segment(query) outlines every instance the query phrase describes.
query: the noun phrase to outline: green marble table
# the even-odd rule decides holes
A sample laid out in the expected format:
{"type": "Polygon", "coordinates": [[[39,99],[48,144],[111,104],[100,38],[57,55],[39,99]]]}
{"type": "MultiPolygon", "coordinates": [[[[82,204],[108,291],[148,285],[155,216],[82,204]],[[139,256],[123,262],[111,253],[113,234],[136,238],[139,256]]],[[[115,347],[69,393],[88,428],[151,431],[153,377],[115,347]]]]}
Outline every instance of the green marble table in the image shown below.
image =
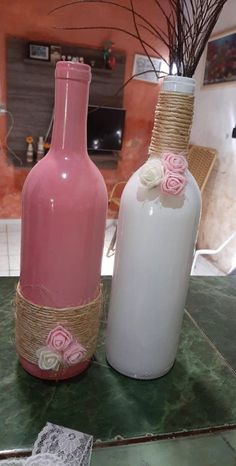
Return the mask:
{"type": "Polygon", "coordinates": [[[97,351],[91,367],[81,376],[72,380],[58,383],[41,381],[30,376],[19,365],[16,358],[14,344],[12,303],[17,277],[0,278],[0,452],[30,450],[38,433],[47,421],[62,425],[93,434],[97,445],[120,445],[126,443],[141,442],[180,434],[193,433],[236,425],[236,343],[236,277],[191,278],[180,344],[176,362],[169,374],[160,379],[152,381],[140,381],[129,379],[119,374],[107,365],[104,352],[104,334],[111,279],[103,278],[105,295],[104,306],[104,316],[97,351]]]}

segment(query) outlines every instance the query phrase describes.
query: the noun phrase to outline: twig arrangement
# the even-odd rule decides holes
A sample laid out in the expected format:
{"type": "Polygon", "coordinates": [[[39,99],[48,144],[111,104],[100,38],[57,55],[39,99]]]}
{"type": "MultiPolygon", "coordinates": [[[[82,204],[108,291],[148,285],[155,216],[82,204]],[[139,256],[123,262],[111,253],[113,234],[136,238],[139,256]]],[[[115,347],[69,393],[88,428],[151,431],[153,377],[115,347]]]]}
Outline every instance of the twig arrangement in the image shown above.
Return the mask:
{"type": "Polygon", "coordinates": [[[173,74],[173,67],[176,66],[178,76],[192,77],[218,18],[227,0],[168,0],[166,9],[162,6],[162,0],[152,0],[155,4],[157,8],[157,14],[162,15],[166,24],[166,29],[161,28],[136,11],[134,5],[134,0],[127,0],[128,5],[119,4],[119,1],[107,0],[77,0],[62,5],[50,11],[50,14],[67,7],[79,5],[86,3],[94,3],[107,4],[113,7],[122,9],[131,15],[134,27],[134,32],[119,27],[99,26],[91,27],[87,26],[77,27],[63,27],[60,29],[71,30],[80,30],[103,29],[120,31],[138,40],[149,59],[153,69],[158,77],[160,72],[156,70],[153,62],[150,56],[150,51],[154,52],[156,56],[163,60],[169,67],[169,74],[173,74]],[[152,42],[148,42],[142,38],[141,30],[148,31],[156,45],[157,40],[162,42],[169,52],[169,62],[156,48],[152,42]]]}

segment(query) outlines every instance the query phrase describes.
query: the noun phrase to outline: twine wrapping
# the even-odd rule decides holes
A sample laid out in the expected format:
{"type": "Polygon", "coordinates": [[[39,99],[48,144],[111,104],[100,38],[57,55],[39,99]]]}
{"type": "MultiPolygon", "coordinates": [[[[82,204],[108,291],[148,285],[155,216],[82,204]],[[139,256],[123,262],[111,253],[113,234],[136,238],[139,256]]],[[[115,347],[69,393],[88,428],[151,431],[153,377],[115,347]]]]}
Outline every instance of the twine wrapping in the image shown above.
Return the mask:
{"type": "Polygon", "coordinates": [[[193,117],[194,97],[195,96],[176,92],[164,91],[160,93],[158,102],[155,110],[154,123],[149,151],[149,155],[161,155],[163,152],[168,151],[178,152],[186,154],[188,149],[189,140],[193,117]]]}
{"type": "Polygon", "coordinates": [[[59,325],[65,327],[73,336],[86,350],[86,355],[82,358],[80,362],[90,359],[95,351],[99,328],[100,317],[102,306],[102,286],[97,297],[91,302],[78,307],[62,308],[53,308],[36,305],[24,298],[21,293],[19,283],[16,292],[16,316],[16,346],[18,354],[30,362],[36,364],[38,363],[37,351],[41,347],[45,346],[49,332],[59,325]]]}

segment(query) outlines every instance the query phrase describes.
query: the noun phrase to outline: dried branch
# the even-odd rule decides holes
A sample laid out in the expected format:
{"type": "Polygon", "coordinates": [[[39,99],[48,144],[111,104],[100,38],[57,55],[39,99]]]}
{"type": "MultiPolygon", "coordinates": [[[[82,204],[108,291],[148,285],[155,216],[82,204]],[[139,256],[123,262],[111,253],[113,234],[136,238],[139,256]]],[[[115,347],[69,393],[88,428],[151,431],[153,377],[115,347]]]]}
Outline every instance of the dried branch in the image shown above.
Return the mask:
{"type": "MultiPolygon", "coordinates": [[[[86,27],[55,27],[55,29],[62,30],[108,30],[112,30],[122,32],[136,39],[139,39],[138,36],[122,28],[117,27],[101,26],[88,26],[86,27]]],[[[169,64],[165,58],[150,44],[143,40],[143,43],[153,51],[157,57],[161,59],[169,66],[169,64]]]]}
{"type": "MultiPolygon", "coordinates": [[[[61,5],[49,11],[49,15],[56,12],[57,11],[74,5],[81,6],[81,3],[101,3],[111,5],[127,11],[132,13],[132,9],[124,5],[122,5],[114,1],[110,0],[77,0],[72,2],[61,5]]],[[[140,19],[150,27],[158,36],[159,34],[159,29],[158,29],[143,16],[138,13],[134,11],[136,17],[140,19]]],[[[164,31],[163,34],[165,35],[164,31]]],[[[167,39],[167,34],[166,37],[167,39]]]]}
{"type": "Polygon", "coordinates": [[[155,33],[145,25],[138,23],[138,25],[139,27],[144,29],[148,31],[153,37],[158,38],[160,39],[167,48],[169,48],[169,43],[167,38],[167,40],[162,37],[159,33],[157,34],[155,33]]]}
{"type": "Polygon", "coordinates": [[[158,76],[153,62],[149,54],[148,50],[143,41],[140,35],[138,25],[137,25],[135,13],[133,5],[133,0],[130,0],[130,2],[132,13],[134,25],[136,32],[140,42],[145,54],[146,54],[153,69],[155,73],[157,80],[158,78],[158,76]]]}
{"type": "MultiPolygon", "coordinates": [[[[166,25],[166,32],[155,24],[155,17],[151,23],[147,18],[136,11],[134,7],[134,0],[129,0],[129,6],[121,4],[117,1],[111,0],[77,0],[59,6],[50,11],[50,14],[67,7],[84,3],[97,3],[110,5],[124,10],[132,16],[135,32],[130,31],[123,28],[117,27],[100,26],[94,27],[66,27],[58,29],[73,30],[81,30],[102,29],[120,31],[138,40],[149,59],[153,69],[156,72],[154,64],[149,54],[149,50],[153,51],[157,57],[161,58],[166,64],[170,66],[170,75],[173,71],[173,66],[175,63],[177,70],[177,74],[192,77],[199,62],[201,56],[219,16],[227,0],[168,0],[168,9],[164,8],[161,0],[152,0],[157,8],[157,12],[162,15],[166,25]],[[156,41],[160,40],[169,51],[169,62],[158,52],[153,44],[143,39],[139,29],[147,30],[156,41]]],[[[131,77],[128,82],[132,79],[131,77]]]]}
{"type": "MultiPolygon", "coordinates": [[[[117,91],[114,96],[116,96],[125,88],[127,84],[133,80],[135,78],[144,74],[152,72],[151,73],[155,72],[152,70],[147,70],[142,72],[134,74],[129,78],[125,81],[125,82],[117,91]]],[[[158,72],[156,69],[157,81],[162,78],[169,74],[162,71],[158,72]]]]}

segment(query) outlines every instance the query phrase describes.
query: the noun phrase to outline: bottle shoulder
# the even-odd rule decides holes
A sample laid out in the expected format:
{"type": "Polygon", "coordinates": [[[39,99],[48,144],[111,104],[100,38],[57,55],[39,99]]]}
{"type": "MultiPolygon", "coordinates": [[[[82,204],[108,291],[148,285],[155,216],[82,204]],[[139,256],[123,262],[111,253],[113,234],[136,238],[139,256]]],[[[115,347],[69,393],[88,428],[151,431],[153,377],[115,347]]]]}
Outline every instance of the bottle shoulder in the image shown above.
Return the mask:
{"type": "Polygon", "coordinates": [[[41,196],[54,192],[61,193],[61,195],[74,192],[78,194],[84,191],[92,193],[97,192],[102,196],[107,198],[107,193],[104,180],[99,170],[88,157],[83,159],[73,156],[74,157],[56,158],[49,153],[33,167],[26,179],[23,189],[23,196],[32,191],[37,196],[41,196]]]}
{"type": "Polygon", "coordinates": [[[157,210],[170,209],[188,209],[194,206],[196,210],[201,210],[201,192],[195,179],[188,169],[185,173],[186,180],[186,184],[182,192],[176,195],[167,194],[162,192],[161,183],[159,185],[152,188],[148,188],[142,184],[140,177],[143,167],[142,165],[130,178],[127,183],[123,192],[121,200],[121,204],[127,203],[127,205],[133,204],[143,210],[146,208],[149,209],[150,205],[157,210]]]}

